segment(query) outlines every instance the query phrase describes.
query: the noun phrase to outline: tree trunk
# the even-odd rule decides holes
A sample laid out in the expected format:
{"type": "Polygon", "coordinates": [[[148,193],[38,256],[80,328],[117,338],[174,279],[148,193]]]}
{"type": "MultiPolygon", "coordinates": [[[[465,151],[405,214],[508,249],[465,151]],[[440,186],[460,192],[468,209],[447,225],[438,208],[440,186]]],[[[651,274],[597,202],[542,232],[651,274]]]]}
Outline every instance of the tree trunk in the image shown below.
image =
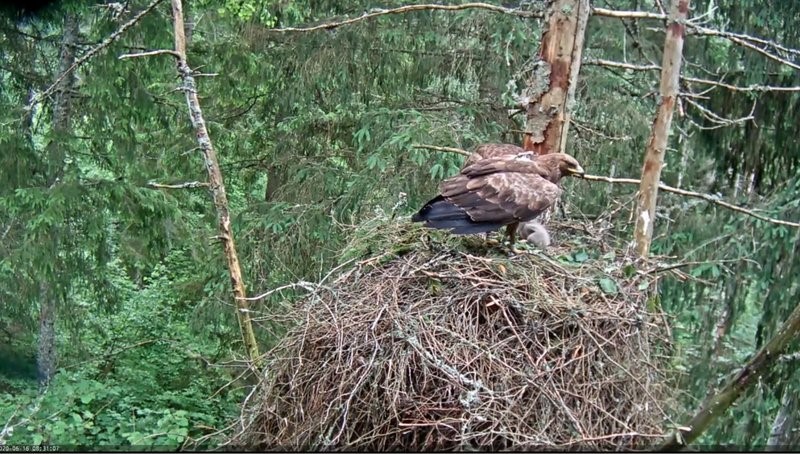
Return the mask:
{"type": "Polygon", "coordinates": [[[796,413],[794,410],[796,399],[795,395],[789,390],[787,385],[784,389],[781,401],[781,405],[772,426],[766,449],[768,451],[784,451],[790,448],[790,440],[791,430],[796,419],[796,413]]]}
{"type": "MultiPolygon", "coordinates": [[[[55,326],[57,317],[58,299],[63,293],[53,288],[53,284],[47,276],[43,276],[39,286],[40,303],[39,328],[37,351],[38,384],[42,387],[47,385],[55,373],[57,361],[56,336],[55,326]]],[[[64,136],[70,132],[71,98],[75,82],[74,72],[71,72],[58,83],[52,111],[52,137],[47,147],[47,185],[51,191],[62,179],[66,153],[63,144],[64,136]]],[[[65,74],[75,61],[75,44],[78,38],[79,21],[75,15],[69,13],[64,16],[64,22],[57,77],[65,74]]],[[[64,233],[55,228],[50,231],[50,238],[54,243],[52,260],[54,264],[58,261],[59,241],[64,233]]]]}
{"type": "Polygon", "coordinates": [[[660,88],[661,99],[646,148],[637,206],[636,224],[634,233],[636,253],[645,258],[649,253],[652,237],[658,188],[676,100],[679,90],[679,81],[686,20],[688,16],[689,0],[672,0],[670,10],[663,55],[660,88]]]}
{"type": "Polygon", "coordinates": [[[526,122],[523,147],[540,155],[555,152],[562,152],[565,148],[571,108],[574,100],[580,65],[586,27],[590,10],[589,0],[554,0],[549,4],[546,20],[546,29],[543,34],[538,64],[529,79],[525,93],[526,103],[526,122]]]}
{"type": "Polygon", "coordinates": [[[186,58],[186,43],[182,4],[181,0],[172,0],[175,42],[175,50],[177,54],[177,69],[182,81],[182,89],[186,96],[191,120],[201,150],[204,156],[204,162],[209,178],[209,185],[218,217],[220,235],[228,265],[237,316],[246,350],[251,361],[257,360],[259,353],[250,315],[249,303],[246,299],[246,293],[232,232],[227,196],[217,157],[207,130],[197,94],[195,81],[186,58]]]}
{"type": "Polygon", "coordinates": [[[798,304],[788,318],[773,337],[766,343],[718,393],[707,398],[703,404],[688,424],[673,432],[657,450],[664,452],[673,452],[683,448],[699,437],[712,422],[726,411],[745,390],[767,373],[776,362],[783,351],[797,336],[800,331],[800,304],[798,304]]]}

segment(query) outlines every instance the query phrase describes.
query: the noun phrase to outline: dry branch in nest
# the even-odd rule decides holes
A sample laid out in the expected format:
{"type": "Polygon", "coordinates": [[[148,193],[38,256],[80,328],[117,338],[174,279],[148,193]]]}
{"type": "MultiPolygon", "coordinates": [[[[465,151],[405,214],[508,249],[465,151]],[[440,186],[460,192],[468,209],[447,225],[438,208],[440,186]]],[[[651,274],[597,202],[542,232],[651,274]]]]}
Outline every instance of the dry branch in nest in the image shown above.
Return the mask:
{"type": "Polygon", "coordinates": [[[614,254],[565,262],[566,247],[508,258],[469,247],[476,239],[460,239],[400,223],[374,224],[358,233],[349,252],[368,258],[357,262],[327,285],[321,285],[294,306],[288,316],[293,325],[281,342],[266,355],[264,378],[250,396],[242,415],[241,430],[230,443],[265,450],[370,450],[375,451],[484,450],[601,450],[644,449],[664,435],[666,383],[658,364],[663,364],[664,325],[647,310],[646,274],[630,273],[630,260],[614,254]]]}

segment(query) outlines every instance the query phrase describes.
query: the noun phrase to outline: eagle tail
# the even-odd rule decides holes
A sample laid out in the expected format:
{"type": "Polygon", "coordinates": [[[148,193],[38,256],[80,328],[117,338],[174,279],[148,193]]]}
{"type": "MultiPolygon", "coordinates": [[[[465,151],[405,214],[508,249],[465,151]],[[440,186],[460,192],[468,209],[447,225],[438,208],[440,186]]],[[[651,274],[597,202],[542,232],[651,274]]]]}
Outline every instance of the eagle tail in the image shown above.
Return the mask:
{"type": "Polygon", "coordinates": [[[451,233],[458,234],[469,234],[490,232],[501,228],[504,224],[500,223],[482,222],[473,221],[469,216],[465,210],[452,203],[447,201],[440,195],[428,202],[416,213],[410,218],[414,222],[424,222],[426,227],[440,229],[448,229],[451,233]]]}

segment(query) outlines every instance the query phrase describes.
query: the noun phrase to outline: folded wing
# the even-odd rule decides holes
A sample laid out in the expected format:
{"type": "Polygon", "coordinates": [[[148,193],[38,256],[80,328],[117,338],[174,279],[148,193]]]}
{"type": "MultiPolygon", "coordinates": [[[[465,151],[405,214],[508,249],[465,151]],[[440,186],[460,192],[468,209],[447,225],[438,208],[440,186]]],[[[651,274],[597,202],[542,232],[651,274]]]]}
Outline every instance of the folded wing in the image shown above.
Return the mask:
{"type": "Polygon", "coordinates": [[[460,234],[490,232],[512,223],[533,219],[554,203],[559,197],[562,189],[542,176],[544,170],[532,160],[517,156],[506,157],[485,159],[465,167],[460,174],[443,182],[441,188],[441,194],[429,202],[411,218],[414,222],[424,221],[426,226],[441,229],[449,229],[453,233],[460,234]]]}

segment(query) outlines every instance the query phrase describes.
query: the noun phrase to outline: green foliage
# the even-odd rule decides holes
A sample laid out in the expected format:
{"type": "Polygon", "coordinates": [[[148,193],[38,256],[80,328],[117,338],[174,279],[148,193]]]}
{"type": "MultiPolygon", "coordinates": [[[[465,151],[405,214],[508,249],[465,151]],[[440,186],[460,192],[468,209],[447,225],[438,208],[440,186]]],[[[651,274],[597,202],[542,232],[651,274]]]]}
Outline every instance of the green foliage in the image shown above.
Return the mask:
{"type": "MultiPolygon", "coordinates": [[[[147,182],[176,183],[205,180],[205,172],[170,56],[118,60],[120,54],[172,47],[169,7],[164,3],[78,70],[69,133],[54,134],[51,98],[29,106],[31,92],[42,92],[56,77],[62,22],[61,13],[20,22],[2,19],[0,38],[0,303],[1,364],[10,364],[0,385],[0,422],[30,420],[16,429],[11,442],[178,447],[234,415],[241,391],[218,390],[230,379],[229,371],[208,364],[233,358],[241,351],[224,258],[215,240],[217,219],[206,190],[150,190],[147,182]],[[40,398],[31,383],[43,281],[57,297],[61,373],[40,398]]],[[[190,66],[213,77],[198,77],[198,88],[209,129],[222,164],[237,245],[249,293],[256,294],[296,280],[317,280],[338,264],[382,251],[392,258],[423,236],[414,225],[390,242],[373,242],[375,211],[398,220],[434,195],[438,181],[456,173],[464,158],[413,147],[416,143],[468,148],[485,141],[521,142],[521,114],[508,118],[529,78],[542,27],[540,21],[476,10],[388,15],[335,29],[306,33],[271,33],[266,28],[297,26],[405,4],[399,0],[384,2],[205,0],[186,4],[190,66]]],[[[661,193],[652,253],[681,257],[689,280],[662,279],[653,302],[674,315],[675,369],[687,410],[727,377],[770,336],[793,306],[798,290],[797,233],[785,227],[754,221],[699,202],[661,193]],[[721,319],[724,336],[714,338],[721,319]]],[[[705,94],[704,105],[729,118],[747,116],[756,100],[755,121],[716,129],[696,108],[681,103],[662,180],[717,194],[776,217],[800,220],[797,128],[798,93],[742,94],[717,88],[705,94]]],[[[589,173],[637,177],[656,103],[657,72],[583,66],[567,144],[589,173]]],[[[740,85],[799,85],[797,73],[721,37],[687,37],[685,75],[740,85]]],[[[783,392],[798,392],[797,377],[787,363],[710,430],[703,442],[732,442],[747,448],[763,443],[783,392]]],[[[660,61],[663,36],[661,22],[633,22],[591,17],[584,57],[647,64],[660,61]]],[[[800,47],[797,2],[714,1],[708,25],[766,37],[793,48],[800,47]]],[[[572,216],[608,218],[620,241],[630,238],[629,210],[633,188],[567,180],[565,205],[572,216]]],[[[73,3],[81,22],[79,55],[117,30],[121,22],[107,9],[73,3]]],[[[556,258],[565,268],[609,259],[600,251],[575,242],[572,252],[556,258]]],[[[255,317],[273,311],[294,294],[287,291],[252,304],[255,317]]],[[[281,332],[281,326],[260,325],[259,340],[269,346],[281,332]]],[[[621,284],[605,272],[595,282],[607,294],[618,292],[621,284]]],[[[642,2],[606,0],[596,6],[624,10],[641,8],[642,2]]],[[[693,2],[693,15],[709,11],[710,1],[693,2]]],[[[148,3],[138,0],[126,4],[133,13],[148,3]]],[[[684,82],[683,91],[708,89],[684,82]]]]}
{"type": "Polygon", "coordinates": [[[194,309],[187,299],[183,284],[191,279],[187,272],[185,255],[175,251],[145,279],[144,288],[138,288],[127,278],[117,262],[111,264],[108,271],[110,284],[123,302],[112,312],[104,311],[90,299],[76,298],[75,309],[85,321],[80,333],[62,336],[61,343],[72,345],[67,361],[43,394],[39,395],[34,383],[19,383],[12,394],[0,394],[0,419],[16,425],[12,435],[5,441],[10,444],[81,446],[101,446],[111,449],[176,449],[218,429],[234,416],[243,395],[240,388],[229,385],[235,371],[212,363],[214,359],[230,355],[230,340],[217,327],[205,325],[200,331],[192,328],[190,315],[194,309]]]}

